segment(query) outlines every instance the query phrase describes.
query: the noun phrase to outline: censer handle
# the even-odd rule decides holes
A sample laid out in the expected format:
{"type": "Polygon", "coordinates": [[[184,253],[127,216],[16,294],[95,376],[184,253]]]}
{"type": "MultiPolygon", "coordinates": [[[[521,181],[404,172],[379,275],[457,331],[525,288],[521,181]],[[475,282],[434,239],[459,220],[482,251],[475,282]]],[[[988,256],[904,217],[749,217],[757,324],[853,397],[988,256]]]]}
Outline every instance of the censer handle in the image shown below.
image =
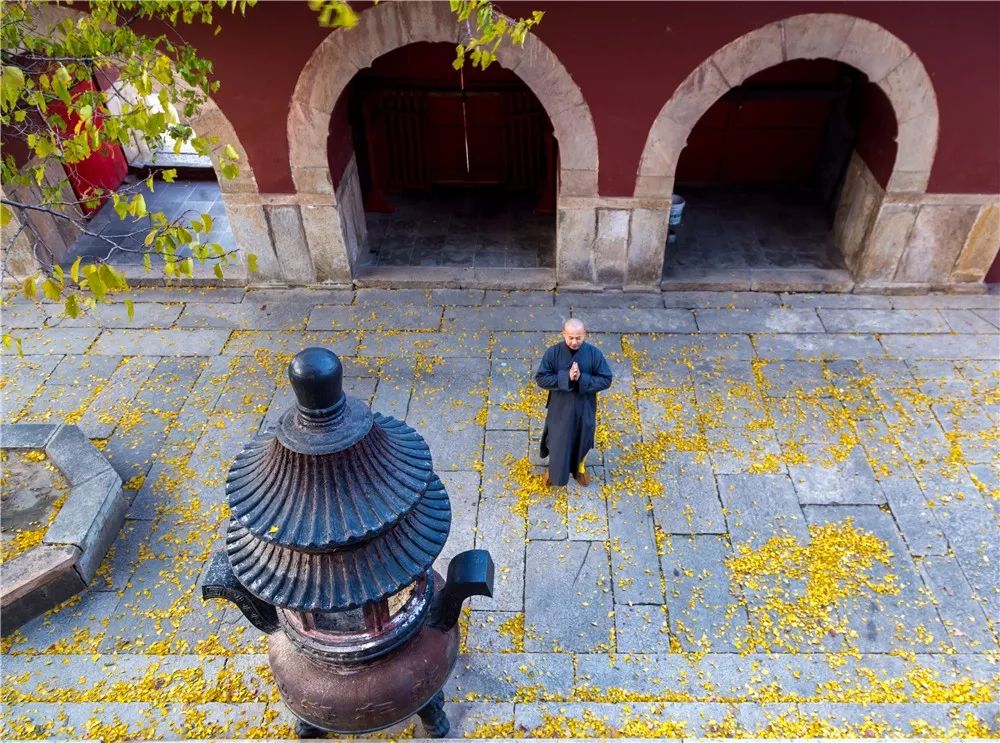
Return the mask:
{"type": "Polygon", "coordinates": [[[251,624],[263,632],[269,634],[279,629],[276,608],[249,593],[236,577],[225,552],[218,551],[209,559],[200,581],[203,599],[218,598],[225,599],[236,605],[251,624]]]}
{"type": "Polygon", "coordinates": [[[428,622],[430,626],[446,631],[450,630],[457,623],[464,600],[472,596],[478,595],[492,597],[494,580],[494,563],[488,551],[479,549],[465,551],[455,556],[450,562],[445,586],[435,594],[432,600],[428,622]]]}

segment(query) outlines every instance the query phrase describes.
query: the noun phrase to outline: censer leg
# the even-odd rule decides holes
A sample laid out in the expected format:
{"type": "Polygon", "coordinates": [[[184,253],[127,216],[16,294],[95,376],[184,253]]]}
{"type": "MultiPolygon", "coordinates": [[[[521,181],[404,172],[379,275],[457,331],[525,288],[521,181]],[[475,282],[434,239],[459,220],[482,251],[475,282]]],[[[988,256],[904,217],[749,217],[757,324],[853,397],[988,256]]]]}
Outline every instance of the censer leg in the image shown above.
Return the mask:
{"type": "Polygon", "coordinates": [[[427,735],[432,738],[444,738],[450,730],[450,724],[443,709],[445,701],[443,691],[439,691],[417,713],[423,724],[427,735]]]}
{"type": "Polygon", "coordinates": [[[304,739],[326,738],[326,731],[323,729],[301,720],[298,720],[295,727],[295,732],[298,738],[304,739]]]}

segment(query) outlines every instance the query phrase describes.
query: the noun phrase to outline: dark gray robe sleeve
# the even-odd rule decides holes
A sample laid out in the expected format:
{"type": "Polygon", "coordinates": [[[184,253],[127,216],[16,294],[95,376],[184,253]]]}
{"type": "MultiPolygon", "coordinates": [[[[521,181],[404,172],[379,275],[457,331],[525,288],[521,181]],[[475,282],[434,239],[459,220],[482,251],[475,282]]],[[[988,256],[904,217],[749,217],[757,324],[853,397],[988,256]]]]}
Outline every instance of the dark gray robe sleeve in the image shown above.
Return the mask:
{"type": "Polygon", "coordinates": [[[556,368],[557,354],[555,349],[549,349],[543,356],[535,378],[538,385],[542,388],[548,390],[555,390],[570,391],[569,369],[560,370],[556,368]]]}
{"type": "Polygon", "coordinates": [[[579,381],[580,383],[580,391],[584,393],[594,393],[608,389],[611,385],[613,376],[610,368],[601,352],[595,349],[596,360],[594,372],[588,373],[581,372],[579,381]]]}

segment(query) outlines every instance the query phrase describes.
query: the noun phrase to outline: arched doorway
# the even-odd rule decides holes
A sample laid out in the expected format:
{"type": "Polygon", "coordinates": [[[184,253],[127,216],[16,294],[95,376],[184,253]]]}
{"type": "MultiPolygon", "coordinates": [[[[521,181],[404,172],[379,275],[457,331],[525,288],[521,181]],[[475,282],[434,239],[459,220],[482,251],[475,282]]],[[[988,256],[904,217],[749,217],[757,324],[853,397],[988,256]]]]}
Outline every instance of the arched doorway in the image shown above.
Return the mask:
{"type": "MultiPolygon", "coordinates": [[[[291,170],[312,266],[318,280],[352,281],[368,246],[358,159],[354,150],[347,162],[329,155],[330,133],[336,134],[335,109],[342,100],[344,107],[351,97],[342,95],[358,72],[371,66],[375,60],[397,49],[420,42],[445,42],[454,45],[463,33],[446,3],[381,3],[362,12],[356,27],[331,33],[314,52],[300,74],[289,110],[288,133],[291,170]]],[[[536,269],[548,276],[542,283],[589,281],[593,270],[588,246],[567,237],[575,225],[593,224],[596,218],[597,142],[593,119],[580,91],[553,53],[533,34],[528,36],[522,49],[503,44],[498,51],[498,64],[516,75],[543,106],[558,145],[555,269],[536,269]]],[[[467,283],[476,284],[474,271],[467,283]]]]}
{"type": "Polygon", "coordinates": [[[884,179],[896,157],[896,123],[889,100],[862,73],[842,63],[823,59],[786,61],[755,74],[717,100],[695,124],[677,162],[674,191],[687,201],[684,222],[670,229],[663,271],[664,285],[697,281],[726,287],[742,279],[751,289],[762,285],[828,289],[847,288],[852,282],[838,243],[836,216],[852,156],[856,151],[884,179]]]}
{"type": "MultiPolygon", "coordinates": [[[[851,155],[836,210],[834,233],[839,250],[856,283],[891,281],[896,274],[914,216],[907,210],[902,220],[896,202],[926,191],[938,139],[938,108],[933,86],[919,58],[907,45],[880,26],[864,19],[838,14],[806,14],[775,22],[742,36],[716,52],[685,79],[659,113],[649,133],[637,173],[635,197],[661,199],[668,204],[674,190],[679,160],[695,126],[719,99],[763,71],[793,60],[832,60],[861,73],[883,93],[890,104],[896,124],[896,154],[882,184],[856,149],[851,155]]],[[[665,210],[660,225],[663,244],[667,246],[667,215],[665,210]]]]}
{"type": "Polygon", "coordinates": [[[366,239],[356,269],[405,266],[520,270],[555,267],[555,201],[557,149],[548,117],[532,91],[513,73],[499,66],[453,70],[454,49],[451,44],[419,42],[388,52],[354,77],[335,109],[327,148],[333,173],[355,157],[365,215],[366,239]]]}

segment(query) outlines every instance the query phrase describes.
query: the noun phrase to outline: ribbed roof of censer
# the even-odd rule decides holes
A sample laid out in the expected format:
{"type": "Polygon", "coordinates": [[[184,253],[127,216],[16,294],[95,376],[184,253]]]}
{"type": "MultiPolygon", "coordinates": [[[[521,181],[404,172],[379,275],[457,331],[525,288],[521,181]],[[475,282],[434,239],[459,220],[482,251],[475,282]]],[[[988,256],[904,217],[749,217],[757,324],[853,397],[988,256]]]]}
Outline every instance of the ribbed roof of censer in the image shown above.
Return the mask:
{"type": "Polygon", "coordinates": [[[226,489],[234,519],[260,539],[289,547],[311,550],[333,549],[373,537],[390,527],[411,510],[427,489],[432,473],[430,451],[423,439],[412,428],[393,418],[376,415],[368,435],[347,449],[327,454],[311,455],[293,451],[284,446],[273,429],[253,439],[237,457],[230,469],[226,489]]]}
{"type": "Polygon", "coordinates": [[[388,597],[425,574],[443,547],[450,528],[450,508],[446,491],[432,469],[431,453],[424,439],[402,421],[372,413],[366,405],[342,393],[343,369],[337,356],[327,349],[307,348],[292,360],[288,373],[298,401],[276,424],[252,439],[231,465],[226,487],[232,514],[226,549],[237,578],[255,596],[276,606],[305,611],[342,611],[388,597]]]}
{"type": "Polygon", "coordinates": [[[427,571],[444,546],[449,531],[451,514],[448,496],[436,475],[426,495],[398,525],[374,538],[343,549],[326,552],[307,552],[292,549],[256,538],[235,520],[231,521],[227,538],[227,551],[236,576],[249,591],[264,601],[290,609],[305,611],[347,610],[389,597],[401,590],[427,571]]]}

